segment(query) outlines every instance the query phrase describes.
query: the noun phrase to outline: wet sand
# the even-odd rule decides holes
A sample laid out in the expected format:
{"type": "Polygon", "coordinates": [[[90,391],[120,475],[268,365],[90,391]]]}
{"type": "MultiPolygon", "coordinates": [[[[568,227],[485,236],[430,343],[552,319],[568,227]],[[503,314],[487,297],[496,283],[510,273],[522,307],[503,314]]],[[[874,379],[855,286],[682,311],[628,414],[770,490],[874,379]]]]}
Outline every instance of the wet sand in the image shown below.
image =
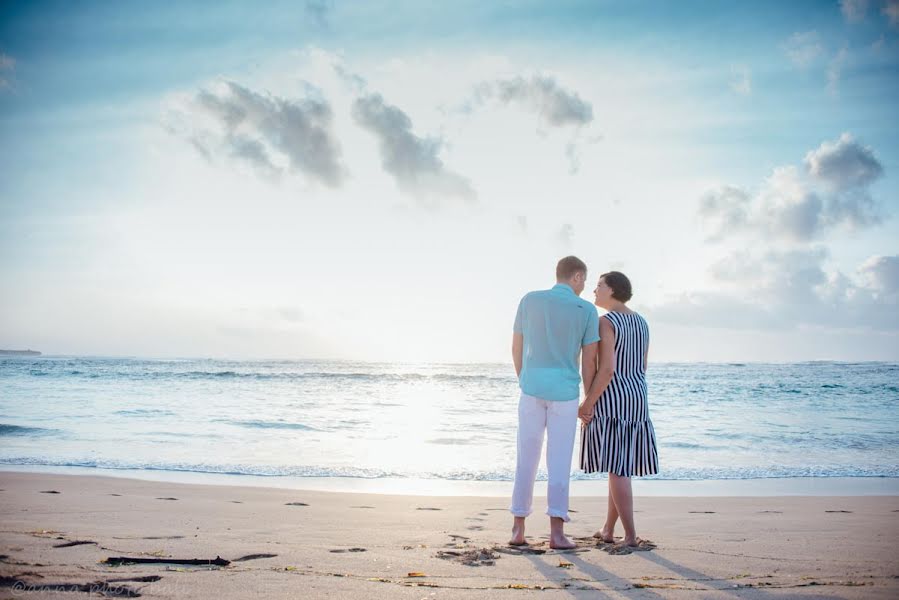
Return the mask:
{"type": "Polygon", "coordinates": [[[592,539],[604,516],[606,497],[574,497],[567,532],[579,542],[577,550],[560,552],[547,548],[543,497],[535,500],[535,513],[528,521],[531,546],[522,549],[506,546],[511,522],[506,499],[493,497],[424,497],[173,483],[97,476],[0,472],[0,598],[69,598],[92,597],[207,598],[420,598],[894,598],[899,597],[899,496],[684,497],[640,497],[635,500],[638,534],[657,545],[650,550],[619,554],[619,547],[592,539]]]}

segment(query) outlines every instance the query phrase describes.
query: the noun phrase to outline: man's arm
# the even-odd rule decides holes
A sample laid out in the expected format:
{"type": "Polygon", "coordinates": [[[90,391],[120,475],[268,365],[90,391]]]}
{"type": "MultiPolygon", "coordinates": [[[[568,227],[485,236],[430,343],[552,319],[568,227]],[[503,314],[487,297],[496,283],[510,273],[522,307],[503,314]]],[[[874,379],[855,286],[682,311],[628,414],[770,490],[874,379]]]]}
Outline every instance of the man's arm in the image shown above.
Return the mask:
{"type": "Polygon", "coordinates": [[[592,409],[611,381],[616,367],[616,362],[614,349],[615,341],[615,331],[609,320],[603,317],[600,321],[600,331],[601,341],[599,342],[600,366],[589,390],[586,395],[584,403],[592,409]]]}
{"type": "Polygon", "coordinates": [[[519,333],[513,333],[512,350],[513,361],[517,375],[520,379],[521,368],[522,370],[523,350],[523,334],[519,333]]]}

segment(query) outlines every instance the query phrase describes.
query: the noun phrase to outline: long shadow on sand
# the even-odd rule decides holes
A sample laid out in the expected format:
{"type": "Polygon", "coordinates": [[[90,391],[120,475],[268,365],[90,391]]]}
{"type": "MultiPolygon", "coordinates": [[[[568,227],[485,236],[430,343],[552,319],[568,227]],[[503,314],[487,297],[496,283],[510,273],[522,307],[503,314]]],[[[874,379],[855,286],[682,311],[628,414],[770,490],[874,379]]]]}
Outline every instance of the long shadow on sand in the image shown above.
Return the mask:
{"type": "MultiPolygon", "coordinates": [[[[755,598],[775,598],[772,594],[767,591],[756,586],[736,588],[728,581],[716,578],[669,560],[658,554],[652,553],[635,553],[638,557],[656,564],[686,579],[693,580],[700,580],[710,587],[720,592],[731,594],[738,598],[745,598],[748,594],[755,598]]],[[[802,598],[808,598],[812,600],[820,600],[841,598],[835,595],[803,594],[802,598]]]]}
{"type": "MultiPolygon", "coordinates": [[[[632,588],[632,583],[594,564],[586,562],[576,554],[559,553],[548,556],[568,561],[579,567],[581,571],[593,578],[592,582],[585,581],[577,582],[582,584],[601,583],[612,586],[614,590],[601,590],[591,586],[591,589],[564,589],[574,598],[602,598],[611,599],[619,597],[621,591],[632,588]]],[[[541,558],[547,558],[547,556],[526,555],[540,573],[554,584],[563,585],[569,579],[568,572],[545,563],[541,558]]],[[[641,589],[642,597],[663,599],[660,595],[648,589],[641,589]]]]}
{"type": "MultiPolygon", "coordinates": [[[[612,590],[590,589],[564,589],[574,598],[583,598],[586,593],[591,598],[617,598],[622,591],[638,591],[641,598],[664,598],[649,587],[635,586],[633,582],[619,576],[597,564],[585,561],[579,553],[549,555],[525,555],[548,581],[559,586],[566,584],[570,585],[600,583],[609,586],[612,590]],[[565,571],[543,561],[551,557],[570,562],[579,568],[581,572],[591,577],[593,581],[585,581],[571,582],[565,571]]],[[[730,594],[737,598],[751,597],[761,599],[774,599],[775,595],[764,589],[754,586],[734,588],[732,582],[720,579],[674,562],[655,553],[639,552],[632,555],[652,562],[684,578],[684,583],[708,586],[709,590],[730,594]]],[[[841,598],[837,595],[803,594],[803,598],[818,600],[841,598]]],[[[687,592],[702,593],[699,589],[680,591],[687,592]]],[[[604,557],[604,553],[598,552],[590,555],[604,557]]],[[[610,561],[622,560],[618,557],[608,557],[610,561]]],[[[667,589],[678,590],[673,587],[667,589]]]]}

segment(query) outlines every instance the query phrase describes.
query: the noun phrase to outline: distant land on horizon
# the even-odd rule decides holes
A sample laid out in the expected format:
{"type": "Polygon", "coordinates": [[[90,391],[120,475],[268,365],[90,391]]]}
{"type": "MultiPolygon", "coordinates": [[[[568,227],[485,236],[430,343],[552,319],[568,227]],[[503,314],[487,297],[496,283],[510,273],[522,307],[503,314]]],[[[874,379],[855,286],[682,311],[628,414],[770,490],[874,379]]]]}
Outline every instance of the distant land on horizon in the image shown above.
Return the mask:
{"type": "Polygon", "coordinates": [[[10,350],[0,349],[0,356],[39,356],[42,354],[41,352],[28,349],[29,350],[10,350]]]}

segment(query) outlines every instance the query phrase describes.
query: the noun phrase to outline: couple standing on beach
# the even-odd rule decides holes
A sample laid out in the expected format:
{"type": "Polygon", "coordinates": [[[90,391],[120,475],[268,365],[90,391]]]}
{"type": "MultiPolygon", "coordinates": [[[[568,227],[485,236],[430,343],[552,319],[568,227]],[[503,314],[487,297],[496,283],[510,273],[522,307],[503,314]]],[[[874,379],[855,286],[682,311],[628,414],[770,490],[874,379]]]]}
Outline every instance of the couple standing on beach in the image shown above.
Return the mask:
{"type": "Polygon", "coordinates": [[[521,299],[514,323],[512,351],[520,388],[516,473],[511,508],[514,519],[512,545],[525,545],[525,519],[532,511],[534,486],[545,433],[548,480],[547,501],[551,527],[550,547],[566,550],[577,546],[564,535],[564,524],[568,520],[570,470],[578,419],[582,420],[580,466],[585,472],[607,472],[609,476],[608,513],[604,526],[593,536],[614,544],[614,531],[619,518],[624,529],[623,545],[640,546],[634,527],[631,477],[658,473],[658,457],[655,436],[648,410],[645,374],[647,364],[649,333],[645,319],[625,305],[632,295],[630,280],[622,273],[614,271],[601,275],[594,291],[596,305],[608,311],[599,319],[594,305],[580,298],[586,283],[587,265],[575,256],[568,256],[557,262],[556,283],[551,289],[530,292],[521,299]],[[579,385],[583,381],[585,397],[579,405],[579,385]]]}

